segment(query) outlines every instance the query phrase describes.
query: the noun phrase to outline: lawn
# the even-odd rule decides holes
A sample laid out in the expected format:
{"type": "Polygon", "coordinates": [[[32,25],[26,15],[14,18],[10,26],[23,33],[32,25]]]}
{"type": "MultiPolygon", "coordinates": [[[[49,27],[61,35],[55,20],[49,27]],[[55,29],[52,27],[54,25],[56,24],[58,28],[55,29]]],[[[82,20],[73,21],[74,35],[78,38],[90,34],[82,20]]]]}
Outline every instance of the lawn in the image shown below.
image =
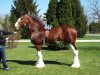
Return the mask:
{"type": "MultiPolygon", "coordinates": [[[[39,69],[34,66],[34,65],[37,60],[37,52],[34,47],[31,43],[19,43],[17,47],[18,48],[11,49],[7,49],[6,54],[7,52],[7,64],[9,65],[10,69],[9,71],[4,71],[0,69],[0,75],[100,75],[100,43],[77,43],[77,45],[79,52],[79,58],[81,63],[81,67],[76,69],[77,68],[71,68],[70,65],[72,62],[72,54],[71,50],[65,50],[55,51],[45,50],[43,50],[47,48],[45,48],[44,47],[42,52],[44,57],[44,61],[46,65],[46,67],[39,69]]],[[[1,62],[0,65],[2,65],[1,62]]]]}
{"type": "Polygon", "coordinates": [[[100,34],[92,34],[88,35],[84,35],[86,36],[82,38],[77,38],[80,40],[100,40],[100,34]]]}

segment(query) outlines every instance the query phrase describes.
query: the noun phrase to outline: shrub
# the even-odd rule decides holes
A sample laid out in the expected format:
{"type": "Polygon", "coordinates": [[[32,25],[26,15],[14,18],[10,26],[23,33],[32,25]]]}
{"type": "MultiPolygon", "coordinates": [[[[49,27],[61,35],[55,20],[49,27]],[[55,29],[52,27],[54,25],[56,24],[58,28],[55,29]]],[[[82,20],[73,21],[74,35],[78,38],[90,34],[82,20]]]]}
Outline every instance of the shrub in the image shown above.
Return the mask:
{"type": "Polygon", "coordinates": [[[49,43],[48,48],[52,50],[62,50],[63,49],[68,50],[69,48],[69,46],[67,42],[65,45],[63,41],[57,41],[53,43],[49,43]]]}

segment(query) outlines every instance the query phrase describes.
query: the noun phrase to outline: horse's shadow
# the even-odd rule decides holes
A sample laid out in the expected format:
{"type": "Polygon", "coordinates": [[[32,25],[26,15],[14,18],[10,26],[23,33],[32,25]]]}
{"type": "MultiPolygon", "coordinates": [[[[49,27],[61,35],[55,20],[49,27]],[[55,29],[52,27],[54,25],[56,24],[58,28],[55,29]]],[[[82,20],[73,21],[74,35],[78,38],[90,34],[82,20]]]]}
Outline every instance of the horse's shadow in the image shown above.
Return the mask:
{"type": "MultiPolygon", "coordinates": [[[[42,50],[49,50],[48,47],[42,46],[42,50]]],[[[35,48],[35,46],[28,46],[28,48],[35,48]]]]}
{"type": "MultiPolygon", "coordinates": [[[[65,50],[67,49],[56,49],[50,48],[46,46],[42,46],[41,49],[44,50],[55,51],[65,50]]],[[[28,48],[35,48],[35,46],[28,46],[28,48]]]]}
{"type": "MultiPolygon", "coordinates": [[[[12,62],[23,65],[31,65],[31,66],[35,65],[36,61],[31,61],[33,60],[28,61],[22,60],[7,60],[7,62],[12,62]]],[[[44,60],[44,63],[47,64],[53,64],[60,65],[64,65],[71,66],[71,64],[61,63],[63,62],[54,61],[44,60]]]]}

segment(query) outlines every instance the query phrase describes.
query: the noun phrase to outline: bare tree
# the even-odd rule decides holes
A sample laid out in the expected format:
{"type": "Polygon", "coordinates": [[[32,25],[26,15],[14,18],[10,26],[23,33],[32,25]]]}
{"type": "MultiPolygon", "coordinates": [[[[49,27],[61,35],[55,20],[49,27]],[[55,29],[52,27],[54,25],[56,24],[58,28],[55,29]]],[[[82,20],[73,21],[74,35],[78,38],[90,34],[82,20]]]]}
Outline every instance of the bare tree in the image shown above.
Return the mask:
{"type": "Polygon", "coordinates": [[[91,15],[92,20],[94,20],[100,22],[100,0],[88,0],[89,4],[90,11],[89,12],[91,15]]]}
{"type": "Polygon", "coordinates": [[[1,26],[4,22],[4,17],[0,15],[0,24],[1,26]]]}

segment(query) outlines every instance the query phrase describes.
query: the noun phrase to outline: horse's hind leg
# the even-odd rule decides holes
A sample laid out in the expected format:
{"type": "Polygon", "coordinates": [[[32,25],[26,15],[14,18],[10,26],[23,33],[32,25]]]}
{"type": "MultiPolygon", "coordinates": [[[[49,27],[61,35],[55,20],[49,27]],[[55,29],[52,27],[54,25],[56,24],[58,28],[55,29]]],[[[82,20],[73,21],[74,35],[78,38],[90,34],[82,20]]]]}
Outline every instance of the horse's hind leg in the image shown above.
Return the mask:
{"type": "Polygon", "coordinates": [[[36,67],[40,68],[45,67],[45,65],[43,61],[43,58],[42,53],[40,49],[41,49],[41,46],[40,45],[36,45],[36,46],[38,53],[38,61],[36,63],[36,67]]]}
{"type": "Polygon", "coordinates": [[[71,67],[78,68],[80,67],[80,64],[78,56],[78,51],[75,45],[74,44],[70,44],[71,47],[73,52],[73,65],[72,63],[71,67]]]}

